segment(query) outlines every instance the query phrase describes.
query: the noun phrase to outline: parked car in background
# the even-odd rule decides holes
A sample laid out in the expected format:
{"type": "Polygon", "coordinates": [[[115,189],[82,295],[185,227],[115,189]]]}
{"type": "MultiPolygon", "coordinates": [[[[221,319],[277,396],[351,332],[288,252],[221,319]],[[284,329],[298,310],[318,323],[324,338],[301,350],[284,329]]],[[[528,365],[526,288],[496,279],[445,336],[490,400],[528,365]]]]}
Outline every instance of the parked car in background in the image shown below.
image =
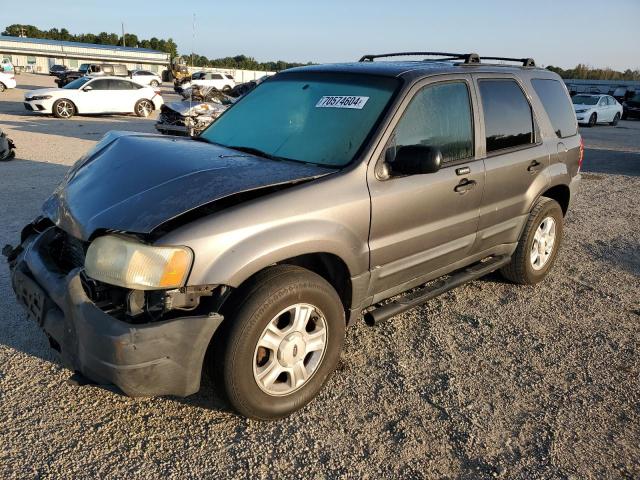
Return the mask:
{"type": "Polygon", "coordinates": [[[3,58],[1,62],[0,63],[0,72],[11,73],[15,72],[14,71],[14,67],[11,61],[7,58],[3,58]]]}
{"type": "Polygon", "coordinates": [[[617,125],[623,113],[623,108],[617,100],[610,95],[588,94],[580,94],[572,97],[572,100],[578,123],[583,124],[589,127],[593,127],[598,123],[608,123],[613,126],[617,125]]]}
{"type": "Polygon", "coordinates": [[[55,76],[62,74],[68,71],[68,67],[64,65],[57,64],[53,64],[49,69],[49,73],[50,75],[55,76]]]}
{"type": "Polygon", "coordinates": [[[5,133],[0,128],[0,161],[7,161],[13,159],[15,155],[15,145],[11,139],[7,137],[5,133]]]}
{"type": "Polygon", "coordinates": [[[82,64],[79,70],[83,75],[100,76],[114,76],[125,77],[129,76],[129,72],[124,64],[91,64],[82,64]]]}
{"type": "Polygon", "coordinates": [[[77,114],[135,113],[138,117],[146,117],[153,111],[159,109],[164,102],[159,90],[148,86],[143,86],[130,80],[117,77],[100,77],[84,76],[73,81],[62,88],[54,88],[33,90],[25,94],[24,105],[27,110],[45,114],[51,114],[58,118],[68,119],[77,114]]]}
{"type": "Polygon", "coordinates": [[[67,70],[66,72],[62,72],[55,76],[58,77],[53,81],[59,86],[57,87],[61,88],[75,80],[86,75],[79,71],[75,71],[67,70]]]}
{"type": "MultiPolygon", "coordinates": [[[[196,72],[191,77],[190,85],[196,85],[215,88],[222,91],[229,91],[236,86],[233,76],[227,74],[208,72],[196,72]]],[[[188,88],[187,85],[183,85],[183,88],[188,88]]]]}
{"type": "Polygon", "coordinates": [[[2,92],[6,89],[16,88],[16,82],[15,77],[13,73],[5,72],[0,71],[0,92],[2,92]]]}
{"type": "Polygon", "coordinates": [[[140,84],[145,85],[149,85],[153,87],[158,87],[162,82],[161,77],[157,74],[150,71],[144,70],[133,70],[130,74],[130,78],[134,81],[140,84]]]}
{"type": "Polygon", "coordinates": [[[634,118],[640,118],[640,94],[637,94],[622,104],[623,110],[622,117],[623,119],[634,118]]]}

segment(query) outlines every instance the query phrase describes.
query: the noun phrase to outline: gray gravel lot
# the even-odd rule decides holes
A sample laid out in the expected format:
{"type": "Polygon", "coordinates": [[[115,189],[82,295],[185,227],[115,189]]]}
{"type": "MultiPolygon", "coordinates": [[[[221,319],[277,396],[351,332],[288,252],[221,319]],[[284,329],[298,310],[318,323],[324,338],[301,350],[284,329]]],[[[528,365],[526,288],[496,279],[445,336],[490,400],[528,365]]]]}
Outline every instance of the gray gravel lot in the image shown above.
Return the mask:
{"type": "MultiPolygon", "coordinates": [[[[38,328],[28,320],[13,298],[6,266],[0,267],[0,478],[128,478],[241,477],[324,478],[330,477],[521,478],[640,478],[640,201],[640,121],[622,121],[617,128],[602,126],[582,130],[587,148],[581,193],[567,217],[566,236],[557,264],[549,278],[537,287],[518,287],[504,282],[496,275],[476,281],[372,329],[361,323],[350,329],[340,367],[316,400],[293,417],[274,423],[259,423],[234,416],[206,380],[201,392],[187,399],[160,398],[131,399],[99,387],[78,387],[65,383],[71,372],[61,367],[38,328]]],[[[24,87],[0,94],[0,125],[18,145],[16,161],[0,164],[0,245],[16,242],[22,229],[75,160],[111,128],[153,132],[153,120],[121,116],[75,118],[66,122],[27,113],[21,104],[24,87]]],[[[20,75],[18,85],[53,85],[52,76],[20,75]]]]}

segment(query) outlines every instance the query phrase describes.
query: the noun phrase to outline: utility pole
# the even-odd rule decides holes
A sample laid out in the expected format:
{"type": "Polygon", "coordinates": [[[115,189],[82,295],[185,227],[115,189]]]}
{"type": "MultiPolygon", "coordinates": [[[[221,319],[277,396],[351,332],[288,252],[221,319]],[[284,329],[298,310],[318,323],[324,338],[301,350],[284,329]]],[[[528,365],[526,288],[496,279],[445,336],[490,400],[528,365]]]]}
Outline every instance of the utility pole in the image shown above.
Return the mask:
{"type": "Polygon", "coordinates": [[[126,47],[125,36],[124,24],[122,21],[121,26],[122,24],[122,35],[123,47],[126,47]]]}

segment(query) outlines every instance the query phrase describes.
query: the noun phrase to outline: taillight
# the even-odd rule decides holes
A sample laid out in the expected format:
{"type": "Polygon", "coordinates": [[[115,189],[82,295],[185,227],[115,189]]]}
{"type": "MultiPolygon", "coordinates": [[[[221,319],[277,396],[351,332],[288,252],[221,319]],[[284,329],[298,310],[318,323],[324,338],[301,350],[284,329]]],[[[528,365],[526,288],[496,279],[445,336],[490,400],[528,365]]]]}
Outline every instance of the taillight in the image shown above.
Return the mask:
{"type": "Polygon", "coordinates": [[[578,161],[578,172],[580,171],[583,163],[584,155],[584,141],[582,137],[581,136],[580,140],[579,160],[578,161]]]}

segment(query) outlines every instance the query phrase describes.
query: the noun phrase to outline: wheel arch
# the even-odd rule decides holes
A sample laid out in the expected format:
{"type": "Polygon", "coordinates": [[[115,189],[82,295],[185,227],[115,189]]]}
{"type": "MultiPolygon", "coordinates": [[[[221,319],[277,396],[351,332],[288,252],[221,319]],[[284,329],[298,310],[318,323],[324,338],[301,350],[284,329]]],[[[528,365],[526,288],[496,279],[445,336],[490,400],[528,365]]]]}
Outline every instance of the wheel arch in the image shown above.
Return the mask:
{"type": "Polygon", "coordinates": [[[543,192],[540,196],[555,200],[560,206],[564,215],[565,217],[569,206],[571,194],[568,186],[563,184],[559,184],[552,187],[543,192]]]}

